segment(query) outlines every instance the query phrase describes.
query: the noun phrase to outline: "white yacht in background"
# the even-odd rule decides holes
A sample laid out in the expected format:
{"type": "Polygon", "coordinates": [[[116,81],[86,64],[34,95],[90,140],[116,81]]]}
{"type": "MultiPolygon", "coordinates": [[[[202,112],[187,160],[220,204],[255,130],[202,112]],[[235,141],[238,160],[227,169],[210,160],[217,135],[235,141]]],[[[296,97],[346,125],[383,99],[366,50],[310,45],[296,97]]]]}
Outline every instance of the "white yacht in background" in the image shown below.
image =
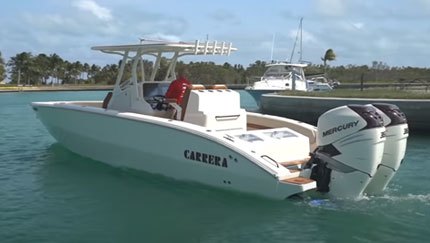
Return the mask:
{"type": "Polygon", "coordinates": [[[305,76],[304,69],[307,65],[307,63],[302,62],[302,24],[303,18],[301,18],[298,30],[294,44],[289,62],[285,61],[273,61],[273,50],[275,39],[275,34],[273,39],[271,59],[272,61],[271,63],[266,65],[267,69],[261,78],[245,88],[249,92],[253,93],[258,92],[260,95],[264,93],[282,91],[286,90],[303,91],[309,91],[309,86],[305,76]],[[293,63],[292,61],[296,44],[300,39],[300,57],[298,63],[293,63]]]}
{"type": "Polygon", "coordinates": [[[308,85],[305,76],[303,68],[307,66],[307,64],[298,64],[283,62],[274,62],[276,63],[266,64],[267,69],[259,81],[254,82],[253,84],[245,88],[247,90],[252,90],[271,91],[275,92],[278,91],[289,90],[308,91],[308,85]]]}
{"type": "MultiPolygon", "coordinates": [[[[308,66],[308,62],[304,62],[302,58],[303,51],[302,46],[302,26],[303,18],[301,18],[298,30],[289,62],[284,61],[280,62],[276,62],[272,61],[272,63],[266,65],[267,69],[261,78],[245,88],[249,92],[253,94],[257,93],[257,98],[260,98],[261,94],[288,90],[299,91],[328,91],[333,88],[327,82],[323,82],[318,79],[312,80],[307,80],[303,69],[308,66]],[[299,52],[300,56],[297,63],[292,63],[296,45],[299,40],[299,52]]],[[[273,42],[271,60],[273,60],[273,47],[274,43],[273,42]]]]}
{"type": "Polygon", "coordinates": [[[320,117],[317,127],[291,119],[249,112],[241,108],[239,93],[223,85],[205,86],[197,84],[186,86],[182,104],[177,104],[175,100],[162,98],[171,81],[175,79],[175,69],[178,58],[189,55],[227,55],[236,50],[231,43],[219,42],[152,42],[133,45],[99,46],[91,49],[121,56],[122,60],[114,88],[103,101],[59,101],[33,102],[32,106],[38,117],[55,139],[66,148],[80,155],[118,167],[124,167],[162,175],[180,180],[192,181],[220,188],[254,194],[275,199],[283,199],[309,191],[319,191],[337,198],[361,197],[376,173],[380,174],[368,192],[380,193],[397,170],[404,155],[407,136],[407,126],[404,114],[393,105],[385,104],[363,106],[359,105],[342,106],[327,112],[320,117]],[[149,80],[145,80],[143,61],[145,56],[156,57],[149,80]],[[167,58],[169,65],[164,81],[155,79],[162,58],[167,58]],[[124,70],[127,62],[131,64],[131,78],[125,78],[124,70]],[[389,148],[384,146],[389,138],[390,142],[389,148]]]}
{"type": "Polygon", "coordinates": [[[287,90],[306,91],[312,92],[313,91],[329,91],[334,88],[326,81],[328,80],[323,77],[316,77],[311,79],[307,79],[304,72],[304,68],[308,65],[303,63],[276,62],[266,65],[268,68],[260,79],[251,85],[246,87],[245,90],[250,91],[260,91],[261,94],[271,92],[275,92],[287,90]]]}

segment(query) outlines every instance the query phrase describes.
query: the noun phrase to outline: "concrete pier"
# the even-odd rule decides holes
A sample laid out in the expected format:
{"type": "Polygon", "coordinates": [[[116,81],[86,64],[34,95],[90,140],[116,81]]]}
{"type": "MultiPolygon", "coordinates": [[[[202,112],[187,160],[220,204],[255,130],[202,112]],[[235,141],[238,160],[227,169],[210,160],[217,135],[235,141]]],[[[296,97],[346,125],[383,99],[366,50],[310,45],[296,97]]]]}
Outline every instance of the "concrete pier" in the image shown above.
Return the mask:
{"type": "Polygon", "coordinates": [[[397,105],[405,114],[407,118],[410,130],[414,132],[417,131],[421,131],[430,132],[430,99],[424,99],[421,100],[417,99],[412,100],[406,99],[374,99],[352,98],[336,98],[314,97],[292,96],[285,96],[273,94],[263,94],[260,101],[261,107],[261,112],[267,114],[282,116],[294,119],[315,125],[317,125],[318,117],[325,112],[333,108],[344,105],[353,104],[389,103],[397,105]]]}

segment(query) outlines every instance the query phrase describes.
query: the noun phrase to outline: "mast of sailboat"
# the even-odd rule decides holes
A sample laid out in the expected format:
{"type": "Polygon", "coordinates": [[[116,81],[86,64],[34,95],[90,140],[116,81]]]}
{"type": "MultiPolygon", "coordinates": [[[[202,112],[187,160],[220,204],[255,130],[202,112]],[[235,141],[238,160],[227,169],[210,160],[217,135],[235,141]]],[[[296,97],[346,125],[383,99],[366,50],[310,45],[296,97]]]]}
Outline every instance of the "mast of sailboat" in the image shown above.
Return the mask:
{"type": "Polygon", "coordinates": [[[294,55],[295,49],[298,39],[300,39],[300,46],[299,55],[300,53],[299,59],[299,63],[302,62],[302,26],[303,16],[300,20],[299,26],[297,32],[295,40],[291,54],[289,62],[291,63],[294,55]]]}
{"type": "Polygon", "coordinates": [[[276,35],[274,32],[272,40],[271,54],[270,61],[273,62],[273,54],[275,42],[275,35],[276,35]]]}
{"type": "Polygon", "coordinates": [[[300,20],[299,28],[300,30],[300,50],[299,63],[303,62],[302,61],[302,26],[303,16],[300,20]]]}

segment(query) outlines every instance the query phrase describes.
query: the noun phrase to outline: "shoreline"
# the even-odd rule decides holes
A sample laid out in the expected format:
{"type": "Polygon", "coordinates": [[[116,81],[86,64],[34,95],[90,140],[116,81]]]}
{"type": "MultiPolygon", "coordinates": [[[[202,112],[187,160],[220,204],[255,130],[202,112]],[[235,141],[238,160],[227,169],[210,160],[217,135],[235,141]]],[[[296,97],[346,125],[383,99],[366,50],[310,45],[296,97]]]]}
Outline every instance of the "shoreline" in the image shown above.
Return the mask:
{"type": "Polygon", "coordinates": [[[0,93],[19,92],[48,92],[63,91],[98,91],[111,90],[113,89],[113,85],[82,85],[78,86],[70,85],[64,85],[60,86],[19,86],[21,87],[15,86],[6,86],[4,87],[0,86],[0,93]]]}

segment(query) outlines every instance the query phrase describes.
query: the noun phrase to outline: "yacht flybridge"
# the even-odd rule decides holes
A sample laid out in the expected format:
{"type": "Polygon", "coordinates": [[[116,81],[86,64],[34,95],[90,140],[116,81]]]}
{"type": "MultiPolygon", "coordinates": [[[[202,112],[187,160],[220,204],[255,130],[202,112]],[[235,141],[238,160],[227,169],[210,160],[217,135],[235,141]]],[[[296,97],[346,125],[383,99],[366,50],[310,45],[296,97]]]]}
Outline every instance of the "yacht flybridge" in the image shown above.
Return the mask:
{"type": "Polygon", "coordinates": [[[367,193],[381,193],[398,169],[405,153],[408,130],[404,114],[394,105],[384,104],[342,106],[329,111],[320,117],[317,127],[297,121],[285,118],[248,112],[241,108],[239,93],[222,84],[209,86],[196,84],[187,86],[183,95],[183,101],[180,105],[173,99],[162,98],[172,80],[176,79],[175,70],[178,58],[189,55],[228,55],[236,50],[231,43],[219,42],[196,42],[191,43],[177,42],[145,42],[137,45],[101,46],[91,49],[122,56],[122,60],[114,88],[103,101],[67,101],[33,102],[32,106],[38,117],[57,141],[73,152],[114,166],[135,169],[163,175],[180,180],[192,181],[220,188],[254,194],[275,199],[283,199],[309,191],[317,191],[338,198],[355,198],[367,193]],[[165,80],[155,80],[162,57],[170,61],[165,80]],[[156,57],[151,74],[144,74],[143,58],[147,56],[156,57]],[[131,66],[131,78],[125,78],[124,70],[128,62],[131,66]]]}

